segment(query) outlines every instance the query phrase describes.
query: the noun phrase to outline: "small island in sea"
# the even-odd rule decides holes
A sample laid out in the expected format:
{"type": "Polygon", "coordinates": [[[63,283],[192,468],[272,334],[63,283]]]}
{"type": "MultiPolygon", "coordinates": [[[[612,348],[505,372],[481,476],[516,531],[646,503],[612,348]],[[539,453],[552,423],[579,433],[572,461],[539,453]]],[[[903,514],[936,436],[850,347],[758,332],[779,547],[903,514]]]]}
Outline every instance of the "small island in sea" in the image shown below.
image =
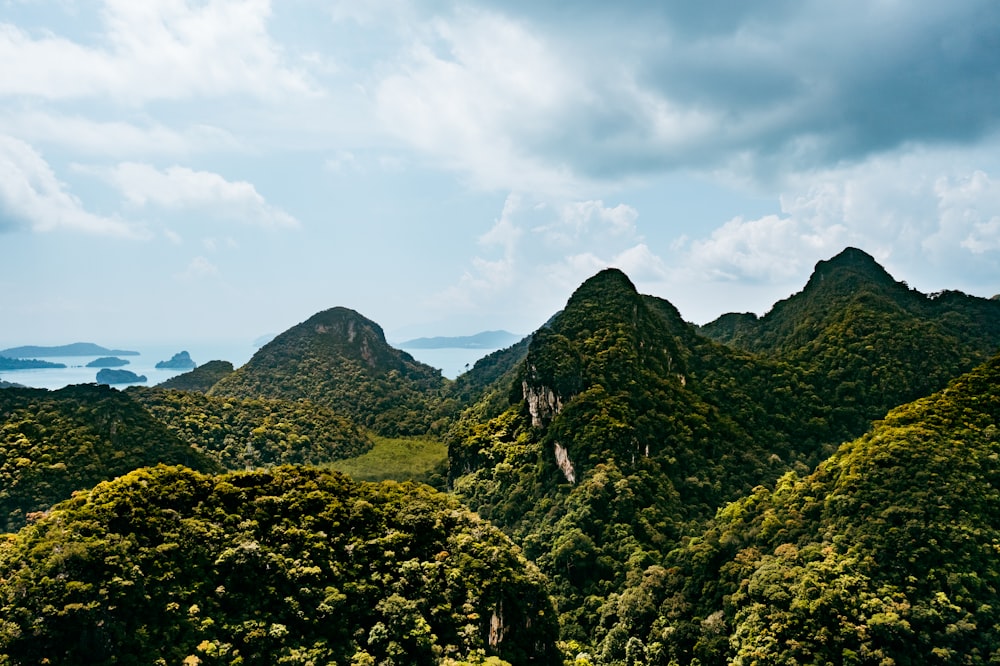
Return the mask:
{"type": "Polygon", "coordinates": [[[49,362],[31,358],[13,358],[0,355],[0,370],[18,370],[48,368],[66,368],[66,364],[49,362]]]}
{"type": "Polygon", "coordinates": [[[97,373],[96,380],[98,384],[106,384],[111,385],[118,384],[143,383],[147,381],[146,375],[138,375],[132,371],[126,370],[112,369],[104,368],[97,373]]]}
{"type": "Polygon", "coordinates": [[[161,361],[155,364],[155,368],[160,369],[183,369],[187,370],[196,368],[197,364],[192,359],[187,351],[181,351],[173,356],[169,361],[161,361]]]}
{"type": "Polygon", "coordinates": [[[0,350],[0,356],[19,358],[65,356],[139,356],[140,352],[134,351],[109,349],[93,343],[78,342],[72,344],[57,346],[26,346],[16,347],[0,350]]]}
{"type": "Polygon", "coordinates": [[[128,365],[130,361],[112,356],[110,357],[100,357],[86,364],[86,367],[101,368],[113,368],[128,365]]]}

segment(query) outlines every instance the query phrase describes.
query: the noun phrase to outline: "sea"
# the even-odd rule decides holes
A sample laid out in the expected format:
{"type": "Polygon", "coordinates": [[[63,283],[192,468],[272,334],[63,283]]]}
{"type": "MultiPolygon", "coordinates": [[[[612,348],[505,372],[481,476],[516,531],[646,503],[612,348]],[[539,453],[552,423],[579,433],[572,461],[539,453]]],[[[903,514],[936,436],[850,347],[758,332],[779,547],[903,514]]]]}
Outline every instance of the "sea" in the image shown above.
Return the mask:
{"type": "MultiPolygon", "coordinates": [[[[251,343],[233,343],[215,342],[172,345],[157,344],[142,346],[116,345],[112,348],[139,352],[138,356],[118,356],[129,363],[116,369],[128,370],[138,375],[146,376],[146,381],[136,384],[115,384],[116,389],[132,385],[154,386],[188,370],[174,370],[158,369],[154,366],[161,361],[168,361],[178,352],[187,351],[198,366],[213,360],[225,360],[238,367],[246,363],[258,349],[251,343]]],[[[30,387],[54,390],[73,384],[96,383],[96,376],[100,368],[90,368],[85,365],[100,356],[62,356],[58,357],[39,357],[40,360],[65,364],[66,368],[49,368],[18,370],[0,370],[0,380],[30,387]]],[[[439,369],[446,378],[453,379],[472,367],[477,360],[496,350],[488,349],[447,348],[443,349],[405,349],[415,359],[439,369]]]]}

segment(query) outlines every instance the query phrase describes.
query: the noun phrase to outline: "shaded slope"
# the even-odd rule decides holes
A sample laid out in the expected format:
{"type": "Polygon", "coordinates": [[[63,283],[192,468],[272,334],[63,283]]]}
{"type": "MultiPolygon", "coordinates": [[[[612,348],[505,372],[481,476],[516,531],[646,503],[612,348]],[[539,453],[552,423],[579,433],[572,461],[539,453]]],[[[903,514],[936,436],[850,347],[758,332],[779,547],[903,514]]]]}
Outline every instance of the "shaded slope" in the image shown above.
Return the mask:
{"type": "Polygon", "coordinates": [[[420,485],[354,483],[343,475],[304,468],[276,468],[271,471],[211,477],[175,466],[140,470],[86,492],[54,509],[51,515],[0,544],[0,652],[12,663],[89,664],[145,663],[338,664],[438,664],[443,657],[462,658],[483,654],[496,655],[514,664],[556,664],[554,615],[538,572],[502,534],[447,496],[420,485]]]}
{"type": "Polygon", "coordinates": [[[181,440],[126,394],[106,386],[76,385],[55,391],[9,388],[0,392],[0,532],[16,530],[24,525],[30,513],[46,510],[54,503],[67,498],[73,493],[138,468],[158,463],[183,464],[202,470],[221,469],[216,463],[181,440]]]}
{"type": "MultiPolygon", "coordinates": [[[[659,613],[646,640],[660,642],[665,659],[676,658],[678,663],[808,663],[983,664],[1000,657],[1000,611],[995,604],[1000,585],[997,551],[1000,540],[1000,356],[951,383],[945,390],[892,411],[872,432],[844,446],[806,478],[785,477],[774,491],[762,489],[720,511],[711,529],[671,556],[671,570],[662,572],[659,585],[647,585],[644,591],[659,613]]],[[[633,636],[646,634],[641,626],[625,627],[633,636]]]]}
{"type": "Polygon", "coordinates": [[[835,407],[830,417],[846,430],[857,430],[895,406],[929,394],[944,387],[948,381],[991,357],[1000,347],[1000,302],[949,291],[927,296],[893,279],[870,255],[850,247],[828,261],[820,261],[803,291],[777,303],[769,313],[758,320],[752,315],[726,315],[700,329],[704,334],[742,349],[787,361],[806,369],[824,401],[835,407]]]}
{"type": "Polygon", "coordinates": [[[219,381],[233,372],[234,368],[230,361],[214,360],[201,365],[194,369],[170,378],[157,385],[158,388],[201,392],[206,393],[219,381]]]}
{"type": "Polygon", "coordinates": [[[204,395],[198,392],[139,387],[133,387],[126,391],[193,448],[218,462],[223,468],[234,471],[286,464],[322,464],[358,455],[370,449],[373,444],[367,433],[345,417],[335,414],[330,408],[303,401],[296,402],[274,399],[244,399],[204,395]]]}
{"type": "Polygon", "coordinates": [[[441,416],[441,392],[446,384],[439,371],[413,359],[410,355],[387,344],[382,330],[377,324],[346,308],[334,308],[320,313],[282,333],[255,353],[249,362],[221,380],[210,391],[211,395],[247,398],[279,398],[289,400],[308,400],[326,406],[379,433],[390,436],[426,433],[441,416]]]}

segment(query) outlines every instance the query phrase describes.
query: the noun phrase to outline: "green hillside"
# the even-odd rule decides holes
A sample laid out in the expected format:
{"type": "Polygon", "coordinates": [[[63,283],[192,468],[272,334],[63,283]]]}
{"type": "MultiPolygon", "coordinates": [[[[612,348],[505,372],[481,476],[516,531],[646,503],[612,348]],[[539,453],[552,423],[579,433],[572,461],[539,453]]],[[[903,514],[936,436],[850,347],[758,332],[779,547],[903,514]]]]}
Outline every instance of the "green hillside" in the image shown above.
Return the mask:
{"type": "Polygon", "coordinates": [[[141,467],[159,463],[182,464],[206,471],[221,469],[211,458],[193,449],[126,394],[105,386],[78,384],[54,392],[38,389],[8,388],[0,391],[0,532],[12,531],[22,527],[33,513],[45,511],[54,503],[70,497],[72,493],[141,467]]]}
{"type": "Polygon", "coordinates": [[[224,377],[232,373],[235,369],[230,361],[214,360],[201,365],[194,369],[170,378],[157,385],[158,388],[190,391],[207,392],[224,377]]]}
{"type": "Polygon", "coordinates": [[[345,417],[337,415],[329,408],[305,401],[223,398],[192,391],[166,390],[161,388],[131,387],[126,392],[145,407],[174,433],[196,450],[218,462],[223,468],[234,471],[287,464],[321,464],[362,454],[373,446],[370,436],[345,417]]]}
{"type": "Polygon", "coordinates": [[[996,436],[1000,413],[1000,361],[998,357],[953,382],[945,390],[892,411],[869,434],[843,446],[810,476],[786,475],[774,490],[761,489],[720,511],[707,531],[670,555],[665,567],[647,570],[645,580],[629,593],[644,600],[646,612],[636,613],[621,600],[621,613],[606,620],[656,649],[662,663],[739,664],[986,664],[1000,659],[1000,611],[995,604],[1000,586],[1000,442],[996,436]]]}
{"type": "Polygon", "coordinates": [[[265,472],[207,476],[183,468],[161,466],[140,470],[80,494],[55,508],[48,516],[0,543],[0,664],[200,664],[439,664],[443,658],[476,660],[492,654],[512,664],[557,664],[555,616],[537,571],[508,539],[450,498],[423,485],[354,483],[342,475],[303,468],[278,468],[265,472]]]}
{"type": "Polygon", "coordinates": [[[390,436],[425,434],[447,415],[442,395],[446,382],[438,370],[416,361],[407,353],[389,346],[380,326],[347,308],[334,308],[320,313],[282,333],[255,353],[248,363],[220,380],[209,392],[216,396],[247,398],[279,398],[287,400],[308,400],[327,407],[380,434],[390,436]]]}
{"type": "Polygon", "coordinates": [[[983,362],[1000,350],[1000,301],[974,297],[951,290],[927,296],[892,278],[871,256],[851,247],[831,259],[819,262],[804,290],[778,303],[762,319],[749,315],[726,315],[700,329],[704,334],[736,347],[792,363],[808,371],[824,402],[831,406],[830,418],[852,431],[861,428],[891,408],[942,389],[949,380],[983,362]]]}
{"type": "Polygon", "coordinates": [[[482,515],[511,531],[551,579],[568,637],[586,641],[597,626],[602,600],[622,588],[633,573],[656,561],[684,535],[698,529],[721,504],[779,476],[796,463],[803,468],[833,437],[816,398],[793,368],[734,352],[697,334],[666,301],[640,296],[624,273],[609,269],[584,283],[550,324],[534,334],[518,377],[506,393],[511,406],[498,417],[481,423],[472,409],[453,427],[448,441],[454,491],[482,515]]]}

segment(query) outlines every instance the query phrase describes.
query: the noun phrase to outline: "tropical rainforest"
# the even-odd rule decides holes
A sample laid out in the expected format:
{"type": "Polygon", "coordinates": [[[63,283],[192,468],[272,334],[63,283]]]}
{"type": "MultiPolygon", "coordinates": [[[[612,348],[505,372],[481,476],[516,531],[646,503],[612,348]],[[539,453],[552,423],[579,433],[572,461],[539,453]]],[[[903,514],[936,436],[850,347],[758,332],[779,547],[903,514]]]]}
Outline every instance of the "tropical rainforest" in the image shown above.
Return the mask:
{"type": "Polygon", "coordinates": [[[818,265],[805,287],[762,315],[734,312],[701,327],[685,322],[669,301],[639,293],[624,272],[608,269],[587,280],[543,327],[452,380],[387,344],[380,326],[345,307],[323,311],[271,340],[242,368],[215,360],[158,386],[117,390],[88,384],[50,391],[6,387],[0,399],[0,664],[540,664],[650,666],[729,664],[1000,664],[997,599],[1000,580],[1000,301],[948,291],[925,295],[896,280],[863,251],[850,248],[818,265]]]}

